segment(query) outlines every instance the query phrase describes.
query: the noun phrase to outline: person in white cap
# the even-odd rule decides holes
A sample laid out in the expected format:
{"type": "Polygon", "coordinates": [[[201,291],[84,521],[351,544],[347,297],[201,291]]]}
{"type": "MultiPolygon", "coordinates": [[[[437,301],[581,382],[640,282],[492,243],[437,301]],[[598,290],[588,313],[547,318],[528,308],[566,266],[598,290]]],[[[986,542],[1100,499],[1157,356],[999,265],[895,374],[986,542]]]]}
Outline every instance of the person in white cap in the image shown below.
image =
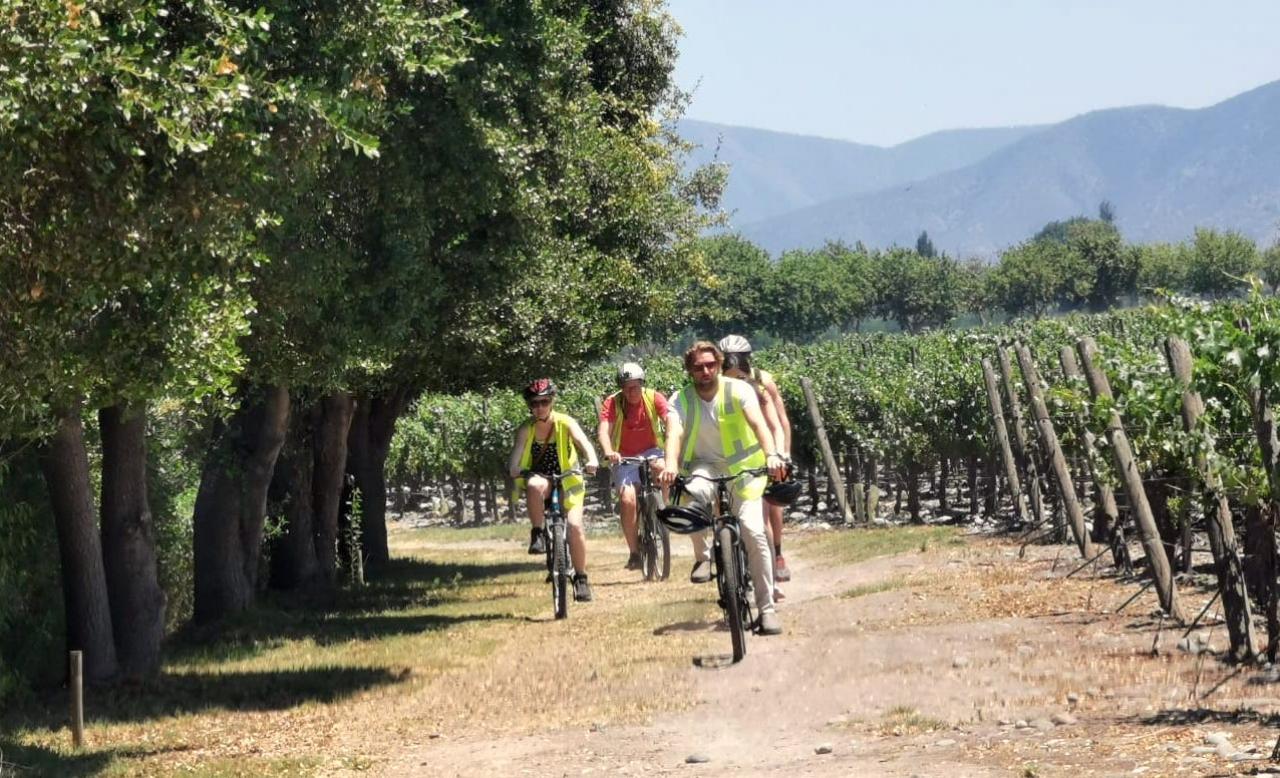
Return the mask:
{"type": "Polygon", "coordinates": [[[657,483],[663,466],[664,431],[670,411],[667,399],[660,393],[645,386],[645,370],[636,362],[626,362],[619,366],[616,376],[618,390],[604,400],[601,407],[597,436],[605,459],[612,464],[613,484],[617,490],[622,528],[629,549],[628,570],[642,570],[642,561],[638,543],[636,486],[639,482],[639,464],[619,464],[623,457],[651,457],[652,483],[657,483]]]}

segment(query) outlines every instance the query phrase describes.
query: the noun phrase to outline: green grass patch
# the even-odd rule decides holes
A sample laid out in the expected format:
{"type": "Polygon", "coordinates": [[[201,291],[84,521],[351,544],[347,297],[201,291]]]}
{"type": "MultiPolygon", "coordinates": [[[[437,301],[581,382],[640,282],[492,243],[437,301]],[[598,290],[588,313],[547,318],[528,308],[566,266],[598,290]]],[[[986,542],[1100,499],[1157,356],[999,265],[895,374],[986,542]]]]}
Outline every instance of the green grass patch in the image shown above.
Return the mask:
{"type": "Polygon", "coordinates": [[[877,557],[916,551],[925,551],[933,548],[963,545],[964,541],[958,529],[945,526],[910,526],[912,527],[862,528],[832,531],[807,535],[797,535],[793,545],[797,545],[806,556],[819,562],[831,564],[850,564],[877,557]]]}
{"type": "Polygon", "coordinates": [[[852,599],[901,588],[906,585],[905,580],[898,578],[894,578],[857,586],[840,593],[838,596],[843,599],[852,599]]]}
{"type": "Polygon", "coordinates": [[[886,713],[884,721],[881,725],[882,734],[899,736],[910,735],[941,730],[950,727],[947,723],[939,719],[921,714],[915,707],[904,705],[900,705],[892,708],[886,713]]]}

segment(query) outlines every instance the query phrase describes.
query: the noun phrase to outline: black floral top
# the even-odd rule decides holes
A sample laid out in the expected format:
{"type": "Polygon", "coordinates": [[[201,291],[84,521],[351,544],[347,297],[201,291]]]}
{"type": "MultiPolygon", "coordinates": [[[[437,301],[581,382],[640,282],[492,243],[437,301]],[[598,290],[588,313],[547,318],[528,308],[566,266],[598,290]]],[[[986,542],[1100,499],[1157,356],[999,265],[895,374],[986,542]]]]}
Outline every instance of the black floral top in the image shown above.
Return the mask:
{"type": "Polygon", "coordinates": [[[535,440],[532,444],[531,451],[531,470],[536,473],[547,475],[555,475],[560,473],[557,442],[553,439],[545,443],[541,443],[535,440]]]}

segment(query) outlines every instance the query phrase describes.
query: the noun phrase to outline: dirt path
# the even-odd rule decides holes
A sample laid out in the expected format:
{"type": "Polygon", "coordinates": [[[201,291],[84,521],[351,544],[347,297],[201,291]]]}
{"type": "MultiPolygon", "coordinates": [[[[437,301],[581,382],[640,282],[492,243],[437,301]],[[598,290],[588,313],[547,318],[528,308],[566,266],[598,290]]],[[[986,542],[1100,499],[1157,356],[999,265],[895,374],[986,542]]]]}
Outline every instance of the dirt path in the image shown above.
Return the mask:
{"type": "MultiPolygon", "coordinates": [[[[564,624],[544,623],[536,643],[501,650],[490,665],[502,676],[467,680],[479,698],[471,717],[432,716],[436,723],[411,732],[376,768],[385,775],[570,775],[711,774],[1027,776],[1256,774],[1275,764],[1261,760],[1276,737],[1276,675],[1256,670],[1234,675],[1210,656],[1178,650],[1179,630],[1162,629],[1155,655],[1151,647],[1161,624],[1150,617],[1155,598],[1145,593],[1120,616],[1113,613],[1138,587],[1133,583],[1089,576],[1064,577],[1074,565],[1060,548],[1030,548],[1024,560],[1006,543],[975,539],[964,545],[829,568],[791,552],[795,577],[782,612],[787,633],[777,638],[751,637],[747,659],[735,666],[710,669],[679,662],[632,682],[591,689],[602,660],[584,651],[544,650],[573,639],[564,624]],[[523,694],[522,670],[537,678],[560,668],[569,692],[536,681],[550,705],[523,694]],[[493,726],[490,706],[516,704],[527,713],[515,726],[493,726]],[[660,698],[649,707],[630,704],[648,695],[660,698]]],[[[666,624],[651,636],[654,651],[672,656],[666,643],[676,636],[687,659],[727,650],[728,638],[706,618],[666,624]]],[[[577,609],[570,619],[612,619],[628,607],[624,574],[596,574],[600,602],[577,609]]],[[[671,581],[669,594],[680,601],[712,596],[709,590],[671,581]]],[[[1216,650],[1224,641],[1222,628],[1199,631],[1216,650]]],[[[685,576],[688,561],[677,560],[673,575],[685,576]]]]}

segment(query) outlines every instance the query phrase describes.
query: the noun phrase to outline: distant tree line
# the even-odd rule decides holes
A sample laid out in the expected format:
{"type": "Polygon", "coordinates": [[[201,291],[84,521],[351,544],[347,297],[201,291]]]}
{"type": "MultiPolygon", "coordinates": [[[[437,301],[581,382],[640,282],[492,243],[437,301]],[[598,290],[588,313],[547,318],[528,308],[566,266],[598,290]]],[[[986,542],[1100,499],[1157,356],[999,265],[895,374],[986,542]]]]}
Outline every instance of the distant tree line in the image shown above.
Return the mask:
{"type": "Polygon", "coordinates": [[[869,249],[861,244],[829,243],[820,249],[787,251],[774,261],[765,250],[737,235],[717,235],[700,241],[711,274],[684,292],[701,303],[692,309],[694,331],[709,333],[738,332],[768,334],[783,340],[804,341],[829,332],[859,331],[876,319],[910,332],[941,328],[967,318],[978,324],[1006,318],[1039,318],[1056,312],[1101,311],[1171,292],[1211,299],[1234,295],[1247,288],[1252,277],[1273,288],[1280,283],[1280,245],[1262,250],[1250,239],[1236,232],[1199,229],[1184,243],[1127,244],[1114,224],[1114,209],[1104,201],[1097,219],[1080,217],[1049,223],[1031,238],[1003,252],[997,260],[959,259],[937,251],[927,233],[922,232],[914,248],[869,249]]]}

